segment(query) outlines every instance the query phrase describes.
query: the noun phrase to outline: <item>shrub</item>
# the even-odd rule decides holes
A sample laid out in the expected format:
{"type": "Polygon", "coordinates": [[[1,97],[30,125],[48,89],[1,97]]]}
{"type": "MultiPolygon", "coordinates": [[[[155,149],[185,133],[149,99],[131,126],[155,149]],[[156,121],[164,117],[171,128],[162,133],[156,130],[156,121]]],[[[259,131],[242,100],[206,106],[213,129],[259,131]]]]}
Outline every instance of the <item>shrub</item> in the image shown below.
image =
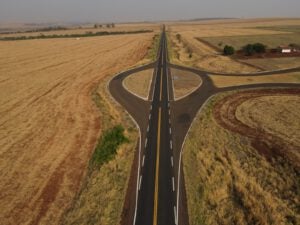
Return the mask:
{"type": "Polygon", "coordinates": [[[243,49],[243,50],[245,53],[245,54],[250,56],[251,55],[255,52],[255,51],[252,44],[250,44],[246,45],[243,49]]]}
{"type": "Polygon", "coordinates": [[[254,45],[253,43],[253,48],[256,53],[265,53],[266,51],[266,46],[263,44],[259,43],[255,43],[254,45]]]}
{"type": "Polygon", "coordinates": [[[227,44],[224,48],[223,53],[224,51],[224,55],[233,55],[235,52],[235,50],[233,46],[228,46],[227,44]]]}
{"type": "Polygon", "coordinates": [[[266,46],[264,44],[260,43],[257,43],[253,44],[249,44],[244,47],[243,50],[246,55],[250,55],[249,56],[254,54],[255,53],[265,53],[266,51],[266,46]]]}
{"type": "Polygon", "coordinates": [[[124,128],[120,125],[118,125],[109,130],[105,132],[104,133],[101,138],[97,145],[94,153],[92,159],[92,165],[95,166],[101,166],[107,162],[113,159],[117,151],[117,148],[123,143],[128,142],[128,140],[124,135],[124,128]]]}

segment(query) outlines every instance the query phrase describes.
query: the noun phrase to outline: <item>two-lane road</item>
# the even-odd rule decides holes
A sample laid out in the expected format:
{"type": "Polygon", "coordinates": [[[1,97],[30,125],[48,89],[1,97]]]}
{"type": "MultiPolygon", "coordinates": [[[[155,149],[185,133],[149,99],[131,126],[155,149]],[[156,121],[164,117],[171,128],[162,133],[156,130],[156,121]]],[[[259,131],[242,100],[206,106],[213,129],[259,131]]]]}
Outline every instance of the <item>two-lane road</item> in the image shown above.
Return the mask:
{"type": "Polygon", "coordinates": [[[155,85],[152,102],[149,113],[149,121],[145,143],[145,150],[142,159],[139,181],[139,187],[138,202],[134,224],[139,225],[171,225],[176,223],[176,210],[175,206],[176,202],[175,186],[172,149],[172,134],[170,116],[169,87],[167,72],[167,53],[165,33],[163,31],[160,45],[160,49],[155,79],[155,85]]]}

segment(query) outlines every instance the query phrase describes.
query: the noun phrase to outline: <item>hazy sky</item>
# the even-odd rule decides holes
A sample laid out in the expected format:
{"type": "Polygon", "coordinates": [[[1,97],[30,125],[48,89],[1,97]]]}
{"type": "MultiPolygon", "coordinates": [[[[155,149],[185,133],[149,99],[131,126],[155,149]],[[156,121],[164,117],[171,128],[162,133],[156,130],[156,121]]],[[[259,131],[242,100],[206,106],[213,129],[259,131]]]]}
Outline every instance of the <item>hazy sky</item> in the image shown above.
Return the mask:
{"type": "Polygon", "coordinates": [[[83,22],[89,21],[108,22],[157,20],[180,19],[212,17],[300,17],[300,0],[0,0],[0,22],[46,22],[50,21],[83,22]]]}

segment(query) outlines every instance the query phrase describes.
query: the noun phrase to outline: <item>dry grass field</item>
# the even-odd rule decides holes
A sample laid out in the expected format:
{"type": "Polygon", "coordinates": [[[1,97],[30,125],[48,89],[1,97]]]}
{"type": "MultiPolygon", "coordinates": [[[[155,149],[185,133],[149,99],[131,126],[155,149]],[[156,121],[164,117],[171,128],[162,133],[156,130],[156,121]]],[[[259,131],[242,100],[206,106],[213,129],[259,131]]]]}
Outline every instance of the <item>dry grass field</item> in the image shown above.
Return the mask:
{"type": "Polygon", "coordinates": [[[131,92],[141,97],[142,98],[147,99],[148,96],[150,91],[150,87],[153,75],[153,69],[149,69],[144,71],[143,71],[133,74],[129,76],[123,81],[123,85],[131,92]]]}
{"type": "Polygon", "coordinates": [[[193,125],[184,147],[183,159],[188,203],[189,216],[191,225],[210,224],[257,224],[268,225],[299,224],[300,220],[299,213],[299,169],[300,162],[299,151],[300,147],[299,138],[299,125],[300,121],[299,112],[300,95],[299,91],[287,91],[278,89],[273,91],[266,90],[224,93],[213,97],[198,115],[193,125]]]}
{"type": "MultiPolygon", "coordinates": [[[[299,32],[294,33],[295,29],[290,28],[290,30],[286,29],[282,30],[283,27],[291,26],[296,27],[300,25],[300,19],[257,19],[241,20],[237,20],[225,20],[173,23],[168,24],[169,40],[174,48],[174,50],[170,52],[171,60],[172,62],[190,66],[198,67],[207,71],[222,72],[251,72],[261,70],[260,65],[261,63],[249,62],[245,63],[223,56],[218,49],[221,42],[222,46],[226,44],[231,44],[225,41],[230,38],[235,40],[242,45],[245,41],[255,41],[266,40],[270,46],[277,45],[283,42],[299,42],[299,32]],[[208,45],[196,39],[198,38],[205,39],[210,42],[215,46],[208,45]],[[175,36],[180,33],[181,39],[180,41],[175,36]],[[282,29],[269,29],[278,26],[282,29]],[[267,29],[263,29],[263,27],[268,27],[267,29]],[[276,39],[272,37],[278,37],[276,39]]],[[[287,64],[281,63],[281,67],[286,68],[291,66],[291,61],[288,61],[287,64]]],[[[273,65],[271,60],[268,68],[276,69],[276,60],[273,65]]],[[[297,58],[292,65],[294,66],[299,64],[299,60],[297,58]]]]}
{"type": "Polygon", "coordinates": [[[275,75],[259,76],[228,76],[210,75],[210,77],[214,83],[215,86],[220,87],[224,87],[242,85],[248,84],[265,83],[299,83],[300,81],[300,72],[295,72],[293,73],[279,74],[275,75]]]}
{"type": "Polygon", "coordinates": [[[256,66],[262,69],[267,71],[274,70],[279,70],[289,68],[299,67],[300,63],[300,57],[283,57],[281,58],[270,58],[262,59],[264,58],[258,59],[253,59],[241,60],[241,62],[243,62],[251,64],[256,66]]]}
{"type": "Polygon", "coordinates": [[[197,75],[193,73],[185,71],[185,73],[176,69],[171,69],[171,73],[172,79],[173,88],[174,98],[177,99],[185,96],[192,92],[201,85],[202,81],[200,77],[197,75]]]}
{"type": "MultiPolygon", "coordinates": [[[[3,37],[10,37],[29,36],[34,36],[47,35],[45,36],[54,35],[76,34],[84,34],[88,32],[93,32],[93,33],[106,31],[111,32],[124,31],[128,32],[129,31],[134,31],[143,29],[146,30],[152,30],[156,32],[158,32],[160,28],[158,24],[148,23],[136,23],[132,24],[116,24],[114,28],[106,28],[104,24],[102,28],[93,28],[93,23],[89,26],[84,26],[80,29],[76,27],[67,27],[66,26],[67,30],[46,31],[36,32],[30,32],[6,34],[1,34],[0,32],[0,38],[3,37]]],[[[25,30],[24,26],[19,25],[19,26],[15,28],[16,32],[18,30],[25,30]]],[[[33,28],[28,28],[28,30],[35,29],[33,28]]]]}
{"type": "MultiPolygon", "coordinates": [[[[102,119],[104,110],[110,111],[110,122],[113,118],[114,106],[107,103],[101,107],[100,112],[93,100],[93,91],[101,84],[114,74],[137,64],[146,56],[154,34],[140,34],[138,35],[128,35],[91,38],[83,38],[79,40],[68,39],[34,40],[10,42],[0,42],[0,147],[0,180],[0,197],[1,201],[0,212],[0,220],[2,224],[58,224],[66,209],[72,206],[73,198],[79,190],[86,174],[89,160],[99,137],[105,127],[102,119]]],[[[117,190],[115,195],[107,195],[112,204],[100,203],[100,212],[116,211],[116,207],[120,208],[124,192],[117,190]]],[[[132,150],[125,146],[118,153],[117,159],[106,167],[110,168],[112,164],[117,164],[119,157],[124,158],[120,163],[130,164],[131,154],[123,154],[132,150]]],[[[111,173],[105,172],[107,179],[98,185],[98,190],[106,189],[106,182],[111,173]]],[[[119,181],[125,186],[128,175],[125,168],[119,181]]],[[[101,97],[105,91],[106,83],[98,90],[101,97]]],[[[116,224],[118,214],[112,222],[106,224],[116,224]]],[[[109,219],[110,213],[104,213],[103,217],[109,219]]],[[[129,137],[134,136],[127,131],[129,137]]]]}

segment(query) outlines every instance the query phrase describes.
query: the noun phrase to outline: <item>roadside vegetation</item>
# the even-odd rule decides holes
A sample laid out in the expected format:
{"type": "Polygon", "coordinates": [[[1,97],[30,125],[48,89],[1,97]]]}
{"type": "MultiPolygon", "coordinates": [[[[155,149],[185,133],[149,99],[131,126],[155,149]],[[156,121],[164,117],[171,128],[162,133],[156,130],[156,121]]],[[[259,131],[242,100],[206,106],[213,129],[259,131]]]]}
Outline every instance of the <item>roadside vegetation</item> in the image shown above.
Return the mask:
{"type": "MultiPolygon", "coordinates": [[[[288,158],[282,157],[274,157],[270,160],[253,148],[249,138],[229,131],[218,124],[213,115],[214,105],[225,97],[237,92],[219,94],[211,99],[197,116],[186,141],[183,154],[183,160],[190,225],[207,225],[222,224],[226,225],[237,224],[243,225],[250,224],[288,224],[295,225],[299,223],[299,168],[290,162],[288,158]]],[[[291,124],[300,123],[300,118],[295,114],[299,107],[299,97],[294,96],[289,100],[279,97],[254,98],[244,102],[242,107],[238,109],[238,116],[243,116],[243,121],[253,120],[257,119],[267,111],[284,121],[264,120],[257,124],[250,126],[260,130],[266,130],[270,129],[277,135],[284,135],[284,133],[278,133],[278,125],[290,124],[292,125],[283,129],[290,129],[286,144],[289,145],[290,141],[295,144],[298,140],[294,135],[300,132],[291,124]]],[[[232,107],[224,101],[224,107],[232,107]]],[[[224,115],[230,116],[224,110],[224,115]]]]}
{"type": "Polygon", "coordinates": [[[113,159],[113,158],[117,152],[118,147],[122,144],[128,142],[128,138],[124,136],[124,129],[121,125],[117,125],[109,130],[105,131],[98,142],[91,161],[92,166],[100,167],[104,164],[108,162],[113,159]]]}
{"type": "Polygon", "coordinates": [[[94,37],[112,35],[116,35],[133,34],[146,33],[150,33],[154,31],[152,30],[136,30],[134,31],[115,31],[109,32],[111,31],[90,32],[87,32],[83,34],[62,34],[58,35],[58,34],[47,35],[43,34],[36,36],[14,36],[4,37],[0,37],[0,41],[11,41],[26,40],[41,39],[45,39],[64,38],[75,38],[94,37]]]}
{"type": "Polygon", "coordinates": [[[107,78],[99,84],[98,88],[93,91],[92,97],[100,112],[102,124],[101,124],[103,132],[100,136],[93,155],[89,163],[88,174],[82,186],[81,190],[75,198],[71,207],[66,212],[60,223],[66,225],[97,224],[102,224],[113,225],[118,224],[120,220],[128,182],[136,146],[138,139],[138,133],[133,122],[120,106],[116,105],[112,100],[106,88],[106,84],[110,78],[107,78]]]}
{"type": "Polygon", "coordinates": [[[152,44],[148,49],[148,51],[147,58],[151,60],[151,61],[155,61],[157,58],[157,54],[160,42],[161,34],[157,34],[153,36],[152,44]]]}

